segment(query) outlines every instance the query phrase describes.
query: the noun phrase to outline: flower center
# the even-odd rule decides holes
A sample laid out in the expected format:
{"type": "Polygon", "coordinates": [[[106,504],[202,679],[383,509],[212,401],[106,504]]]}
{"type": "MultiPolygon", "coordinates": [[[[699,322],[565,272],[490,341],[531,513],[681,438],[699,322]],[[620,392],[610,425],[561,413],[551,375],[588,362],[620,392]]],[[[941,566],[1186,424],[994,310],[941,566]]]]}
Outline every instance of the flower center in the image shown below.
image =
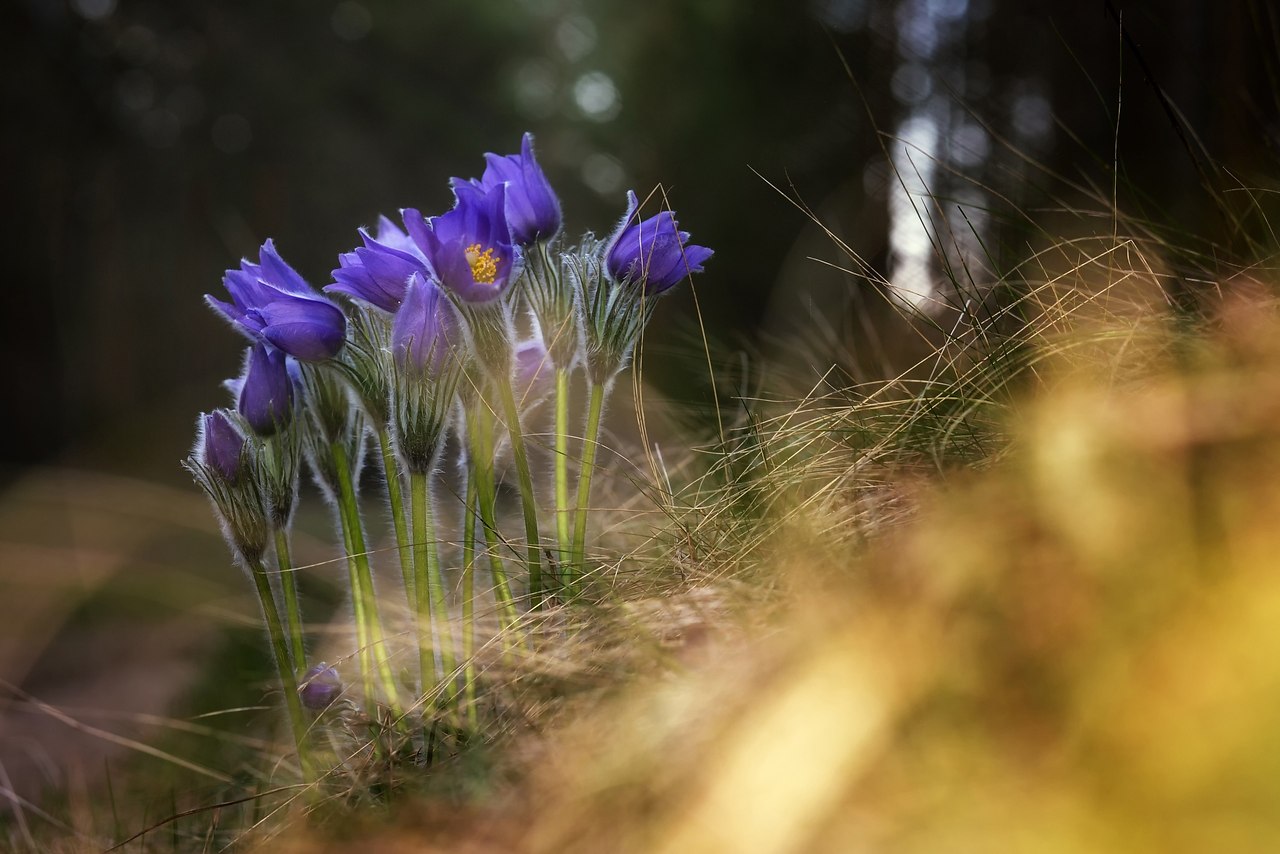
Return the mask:
{"type": "Polygon", "coordinates": [[[491,284],[497,279],[497,266],[500,259],[494,256],[494,252],[492,248],[481,250],[481,246],[478,242],[465,247],[465,257],[470,267],[475,282],[479,284],[491,284]]]}

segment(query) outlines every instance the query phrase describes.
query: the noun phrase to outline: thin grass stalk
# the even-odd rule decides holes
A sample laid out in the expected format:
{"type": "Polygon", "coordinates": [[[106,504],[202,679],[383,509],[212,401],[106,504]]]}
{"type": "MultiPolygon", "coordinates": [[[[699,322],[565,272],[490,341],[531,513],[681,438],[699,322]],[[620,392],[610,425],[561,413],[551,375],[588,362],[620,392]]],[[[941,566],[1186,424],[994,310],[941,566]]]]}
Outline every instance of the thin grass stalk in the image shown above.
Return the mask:
{"type": "Polygon", "coordinates": [[[591,383],[587,423],[583,443],[583,452],[578,485],[577,510],[575,521],[573,559],[571,563],[569,585],[574,589],[585,571],[585,542],[591,491],[605,391],[605,385],[601,383],[591,383]]]}
{"type": "Polygon", "coordinates": [[[576,592],[575,586],[568,584],[571,571],[571,513],[568,494],[568,429],[570,378],[569,370],[556,368],[556,402],[554,435],[555,449],[554,471],[557,538],[557,559],[561,576],[559,580],[566,593],[571,596],[576,592]]]}
{"type": "Polygon", "coordinates": [[[307,720],[301,704],[296,677],[290,665],[290,649],[284,630],[281,624],[273,591],[265,567],[260,560],[252,560],[249,568],[256,587],[261,608],[263,612],[282,690],[300,765],[304,778],[309,782],[315,778],[306,748],[307,720]]]}
{"type": "Polygon", "coordinates": [[[305,672],[306,668],[306,659],[296,574],[292,566],[288,534],[284,528],[276,528],[274,532],[275,549],[285,607],[286,621],[288,628],[294,674],[305,672]]]}
{"type": "Polygon", "coordinates": [[[355,564],[353,598],[363,599],[363,610],[357,608],[357,620],[363,619],[365,623],[365,640],[371,649],[376,671],[389,702],[395,710],[399,707],[396,683],[392,672],[373,585],[372,573],[353,484],[345,450],[339,441],[331,446],[339,483],[340,492],[338,499],[349,545],[348,554],[355,564]]]}
{"type": "Polygon", "coordinates": [[[539,608],[543,600],[543,591],[541,565],[541,550],[536,501],[522,428],[511,382],[498,380],[498,384],[518,479],[527,545],[526,559],[530,600],[532,608],[539,608]]]}

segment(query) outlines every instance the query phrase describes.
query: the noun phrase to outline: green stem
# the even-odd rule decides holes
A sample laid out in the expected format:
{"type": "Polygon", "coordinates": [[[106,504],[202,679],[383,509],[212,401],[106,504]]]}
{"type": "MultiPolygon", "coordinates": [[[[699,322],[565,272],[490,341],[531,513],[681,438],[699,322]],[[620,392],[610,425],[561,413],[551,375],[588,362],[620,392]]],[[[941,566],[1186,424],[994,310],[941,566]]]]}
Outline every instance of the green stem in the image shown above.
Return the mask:
{"type": "Polygon", "coordinates": [[[429,487],[429,475],[416,472],[410,475],[415,563],[417,592],[417,608],[420,645],[423,649],[423,656],[420,662],[424,692],[428,690],[428,670],[434,670],[435,657],[431,650],[431,628],[432,622],[438,637],[444,679],[451,679],[456,667],[456,658],[448,617],[446,597],[429,487]]]}
{"type": "Polygon", "coordinates": [[[475,642],[474,629],[474,615],[475,521],[477,496],[474,475],[468,470],[464,512],[462,598],[462,608],[463,632],[462,651],[464,663],[464,699],[469,730],[474,733],[478,730],[478,711],[476,699],[476,678],[473,658],[475,642]]]}
{"type": "Polygon", "coordinates": [[[362,586],[350,534],[351,524],[348,518],[345,504],[339,502],[340,525],[344,551],[346,555],[349,575],[349,585],[351,590],[357,649],[365,701],[366,711],[371,719],[376,717],[376,695],[372,657],[372,651],[365,612],[365,598],[362,594],[362,586]]]}
{"type": "Polygon", "coordinates": [[[518,616],[500,553],[501,544],[496,522],[496,490],[494,478],[494,456],[493,417],[491,412],[482,404],[473,408],[472,417],[467,420],[471,441],[471,470],[476,486],[478,508],[484,532],[496,600],[505,643],[506,632],[515,626],[518,616]]]}
{"type": "Polygon", "coordinates": [[[518,409],[510,381],[498,380],[501,397],[519,483],[527,546],[527,568],[530,599],[533,608],[541,607],[543,597],[541,567],[540,540],[537,516],[537,506],[523,433],[521,427],[518,409]]]}
{"type": "MultiPolygon", "coordinates": [[[[361,519],[345,450],[341,442],[334,442],[331,447],[339,483],[339,502],[346,530],[345,538],[349,544],[348,556],[355,561],[356,578],[353,588],[353,598],[363,599],[363,618],[366,625],[365,639],[372,652],[377,671],[389,703],[398,709],[396,685],[391,668],[373,586],[372,572],[361,523],[361,519]]],[[[357,622],[361,619],[361,609],[357,606],[357,622]]]]}
{"type": "Polygon", "coordinates": [[[414,586],[414,569],[405,512],[399,464],[392,445],[390,431],[385,426],[378,431],[378,438],[384,471],[386,485],[403,582],[410,611],[414,606],[415,599],[414,586]]]}
{"type": "Polygon", "coordinates": [[[275,599],[266,570],[260,560],[254,560],[250,565],[250,571],[255,583],[273,652],[300,763],[305,778],[309,781],[314,778],[305,746],[307,727],[306,717],[302,707],[295,675],[291,668],[289,646],[277,611],[275,599]]]}
{"type": "Polygon", "coordinates": [[[605,389],[603,384],[591,383],[588,417],[583,443],[583,456],[580,470],[574,535],[573,574],[569,582],[575,586],[585,569],[585,546],[592,477],[594,470],[605,389]]]}
{"type": "MultiPolygon", "coordinates": [[[[555,451],[555,497],[558,551],[557,556],[561,577],[561,583],[567,587],[567,576],[570,563],[571,533],[571,513],[568,496],[568,421],[570,384],[568,370],[556,368],[555,451]]],[[[570,595],[575,591],[568,589],[570,595]]]]}
{"type": "Polygon", "coordinates": [[[281,579],[294,673],[303,673],[306,669],[306,660],[296,575],[292,565],[287,531],[278,527],[274,532],[277,563],[281,579]]]}

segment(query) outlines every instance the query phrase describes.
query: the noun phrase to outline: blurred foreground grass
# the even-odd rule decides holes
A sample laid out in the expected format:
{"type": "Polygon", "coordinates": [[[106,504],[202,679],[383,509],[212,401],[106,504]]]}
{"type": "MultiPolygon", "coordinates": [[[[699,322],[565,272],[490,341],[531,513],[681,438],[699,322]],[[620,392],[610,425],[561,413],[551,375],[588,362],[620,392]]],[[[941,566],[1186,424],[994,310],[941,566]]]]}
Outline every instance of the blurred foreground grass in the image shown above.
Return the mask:
{"type": "MultiPolygon", "coordinates": [[[[197,812],[159,827],[123,850],[735,852],[886,851],[1263,851],[1280,849],[1280,356],[1280,318],[1272,284],[1258,268],[1214,283],[1191,310],[1172,299],[1159,245],[1134,238],[1060,243],[1021,269],[1012,299],[957,316],[951,335],[895,381],[859,386],[828,375],[800,396],[788,388],[741,402],[742,417],[704,452],[666,460],[644,448],[678,446],[667,436],[613,440],[631,466],[616,477],[590,605],[539,617],[536,648],[511,668],[486,658],[494,717],[489,738],[426,770],[403,764],[332,777],[317,802],[286,791],[253,798],[276,785],[263,727],[184,749],[231,782],[123,769],[113,781],[113,810],[53,804],[68,831],[17,805],[4,831],[12,845],[52,851],[99,850],[184,809],[197,812]]],[[[219,709],[215,680],[192,715],[219,709]]],[[[81,798],[101,805],[101,785],[81,798]]]]}

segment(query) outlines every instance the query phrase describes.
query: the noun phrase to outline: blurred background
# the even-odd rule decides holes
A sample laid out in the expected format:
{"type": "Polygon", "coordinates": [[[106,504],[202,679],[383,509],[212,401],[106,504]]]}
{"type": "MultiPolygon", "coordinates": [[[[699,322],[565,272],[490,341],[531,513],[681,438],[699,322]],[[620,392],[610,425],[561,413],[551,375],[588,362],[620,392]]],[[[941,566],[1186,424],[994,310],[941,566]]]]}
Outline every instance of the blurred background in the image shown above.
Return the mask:
{"type": "MultiPolygon", "coordinates": [[[[221,273],[270,238],[313,285],[322,286],[359,227],[409,205],[431,214],[449,207],[448,177],[479,175],[484,151],[514,152],[524,129],[535,132],[539,158],[562,197],[569,234],[610,230],[631,187],[643,197],[659,187],[687,230],[718,253],[694,285],[715,360],[759,364],[782,342],[803,334],[815,373],[857,348],[886,311],[885,291],[918,306],[939,289],[941,264],[957,260],[982,279],[1029,253],[1037,216],[1112,195],[1155,223],[1228,246],[1237,235],[1206,199],[1205,183],[1224,163],[1241,186],[1274,185],[1274,146],[1280,138],[1276,11],[1265,1],[1222,5],[1201,0],[757,0],[503,0],[466,4],[404,0],[226,0],[13,0],[0,7],[0,79],[6,128],[0,136],[0,194],[9,245],[0,356],[9,367],[0,442],[0,678],[50,699],[115,710],[164,707],[196,678],[220,638],[200,626],[237,626],[253,642],[252,614],[202,502],[177,464],[190,447],[196,413],[227,402],[218,382],[238,372],[242,344],[201,302],[220,289],[221,273]],[[808,208],[875,271],[840,271],[851,264],[794,201],[808,208]]],[[[707,400],[707,375],[690,287],[663,301],[646,354],[646,381],[675,404],[707,400]]],[[[52,736],[24,731],[12,716],[0,720],[0,761],[51,781],[61,760],[48,758],[52,736]]]]}
{"type": "MultiPolygon", "coordinates": [[[[317,287],[357,239],[356,228],[407,205],[440,213],[451,203],[447,178],[482,172],[482,152],[515,152],[522,130],[534,131],[540,158],[563,198],[569,235],[611,229],[629,187],[645,195],[659,185],[695,240],[718,250],[714,265],[698,284],[707,331],[727,348],[749,347],[826,272],[794,248],[808,221],[766,179],[810,206],[877,270],[910,292],[928,289],[929,241],[918,220],[925,187],[968,211],[990,246],[1024,252],[1027,225],[987,216],[1003,199],[1025,207],[1073,203],[1047,172],[1110,191],[1113,153],[1132,202],[1190,232],[1220,229],[1200,194],[1197,158],[1227,162],[1245,185],[1262,183],[1277,136],[1275,14],[1269,4],[1163,0],[1115,4],[1141,55],[1122,45],[1116,20],[1102,0],[767,0],[746,6],[726,0],[498,0],[481,4],[288,0],[207,3],[152,0],[16,0],[0,11],[5,123],[2,145],[10,322],[0,345],[11,371],[0,461],[12,470],[97,442],[115,442],[103,463],[175,476],[195,410],[224,402],[216,382],[238,371],[241,346],[200,301],[220,288],[221,273],[270,237],[317,287]],[[1173,126],[1155,87],[1165,91],[1186,128],[1173,126]]],[[[691,342],[691,295],[683,289],[663,306],[660,323],[676,330],[651,347],[647,377],[676,398],[698,398],[697,377],[663,357],[691,342]]]]}

